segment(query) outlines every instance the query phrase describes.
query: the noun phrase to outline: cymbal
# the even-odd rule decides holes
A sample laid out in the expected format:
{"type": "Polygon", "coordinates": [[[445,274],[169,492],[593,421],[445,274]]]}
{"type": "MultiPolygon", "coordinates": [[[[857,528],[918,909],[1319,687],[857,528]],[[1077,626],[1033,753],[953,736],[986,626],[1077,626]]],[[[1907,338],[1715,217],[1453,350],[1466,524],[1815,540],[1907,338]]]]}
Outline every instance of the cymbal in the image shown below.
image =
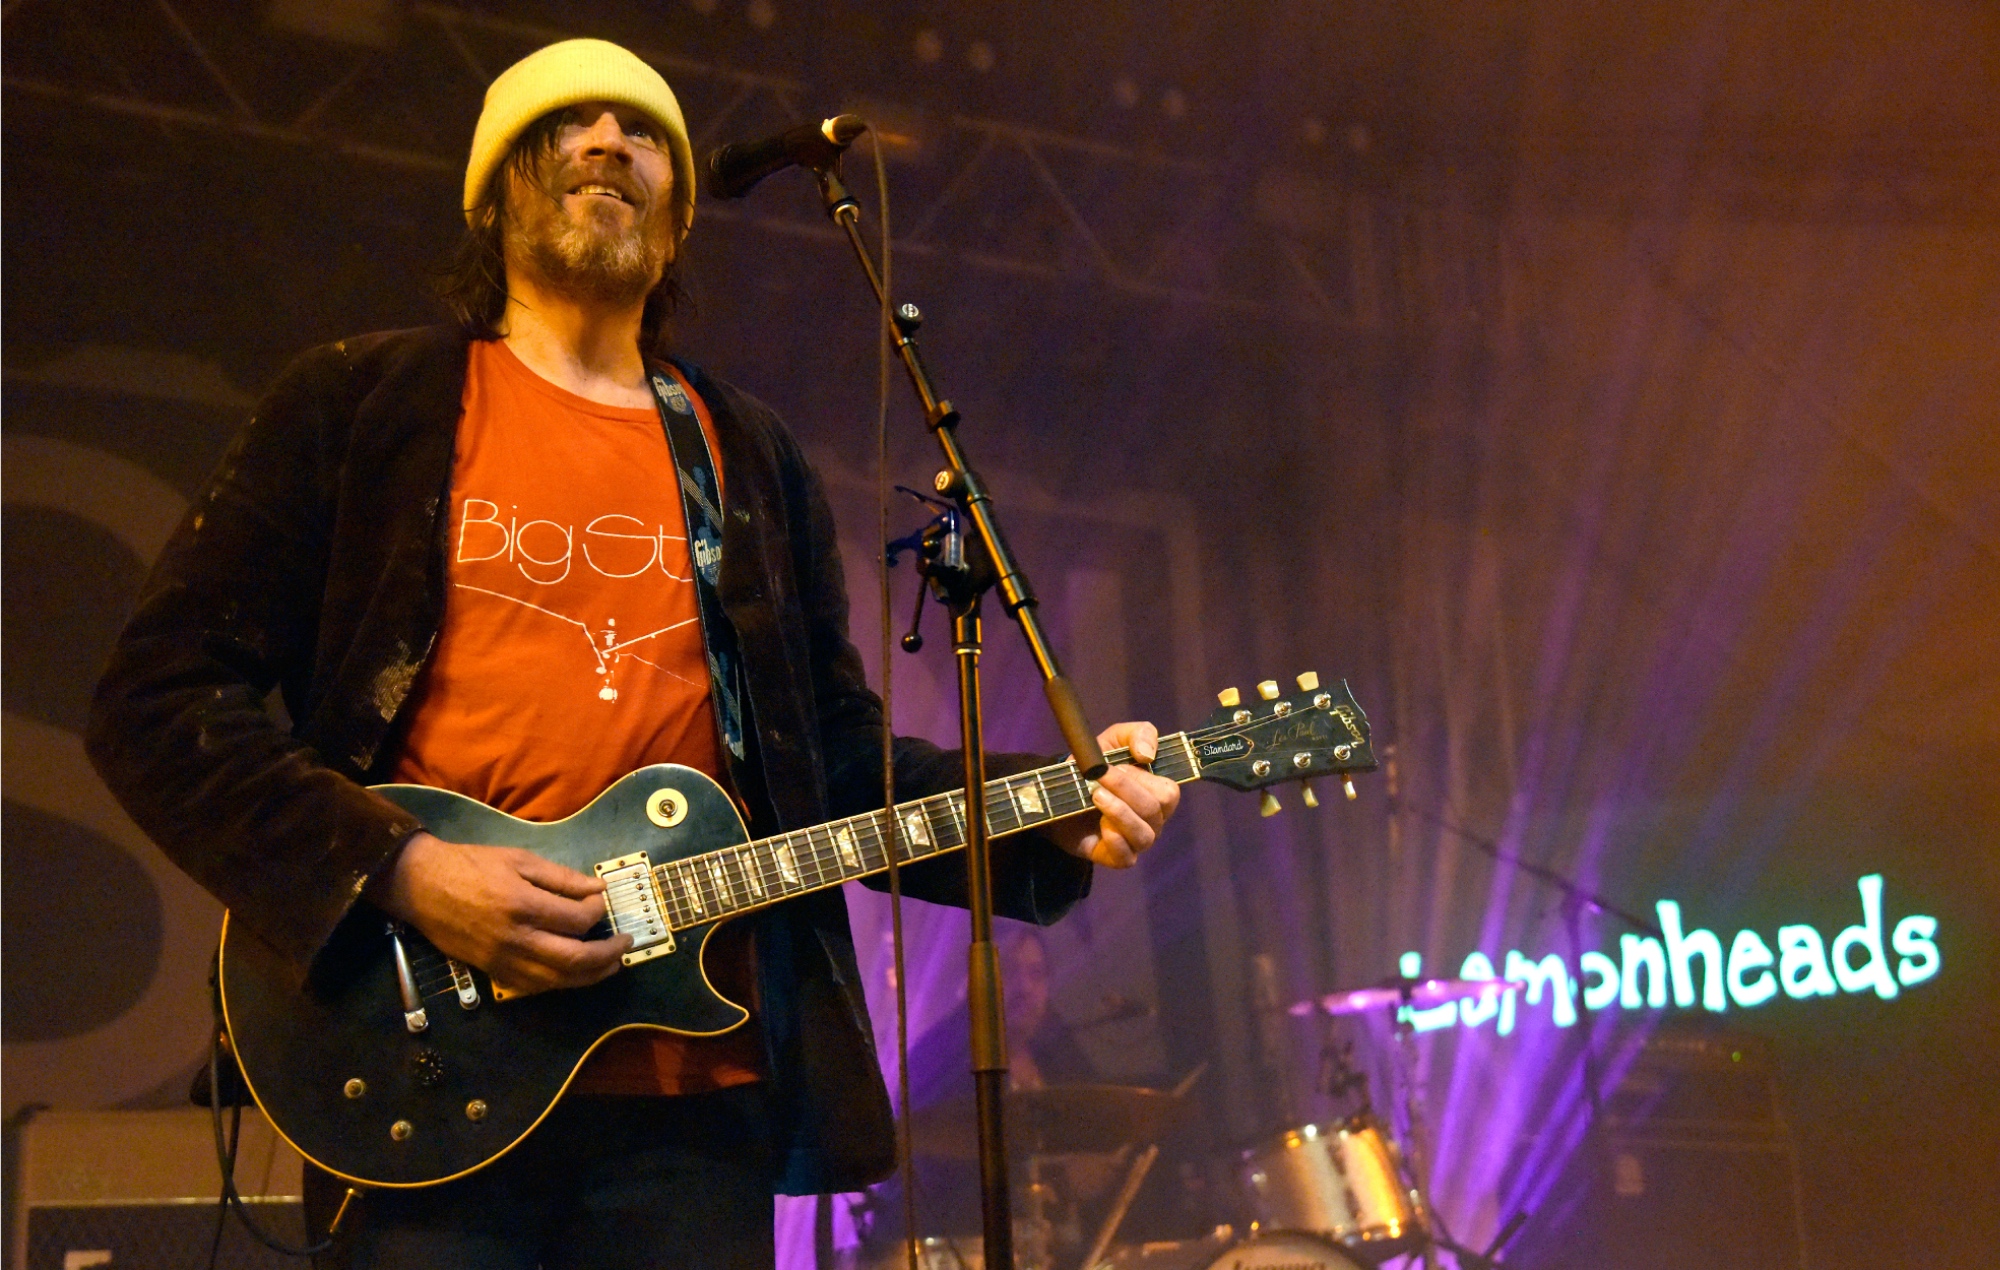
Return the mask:
{"type": "MultiPolygon", "coordinates": [[[[1011,1149],[1043,1155],[1115,1151],[1123,1147],[1157,1141],[1171,1127],[1183,1104],[1173,1092],[1141,1087],[1093,1083],[1074,1083],[1008,1092],[1003,1111],[1011,1149]]],[[[918,1109],[910,1118],[913,1152],[936,1157],[971,1160],[978,1159],[976,1106],[971,1099],[958,1099],[918,1109]]]]}
{"type": "Polygon", "coordinates": [[[1405,1005],[1422,1009],[1465,998],[1497,995],[1512,990],[1514,985],[1504,980],[1459,980],[1392,977],[1373,985],[1334,992],[1318,998],[1297,1002],[1287,1008],[1290,1015],[1302,1017],[1318,1012],[1334,1015],[1358,1014],[1405,1005]]]}

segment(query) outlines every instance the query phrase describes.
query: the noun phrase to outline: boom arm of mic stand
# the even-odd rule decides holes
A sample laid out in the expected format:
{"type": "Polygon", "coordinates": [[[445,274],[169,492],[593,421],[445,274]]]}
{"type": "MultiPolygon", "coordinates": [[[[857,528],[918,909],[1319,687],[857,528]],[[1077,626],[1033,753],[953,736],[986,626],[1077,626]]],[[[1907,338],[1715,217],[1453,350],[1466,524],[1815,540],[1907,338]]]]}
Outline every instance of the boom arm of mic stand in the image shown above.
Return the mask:
{"type": "MultiPolygon", "coordinates": [[[[995,517],[991,496],[967,460],[956,431],[960,416],[949,401],[936,395],[913,337],[922,319],[914,306],[903,306],[893,316],[893,341],[928,424],[942,451],[954,487],[946,491],[962,504],[998,576],[997,588],[1003,608],[1021,629],[1043,681],[1047,699],[1065,743],[1085,778],[1101,778],[1108,766],[1073,685],[1064,674],[1039,619],[1036,598],[1028,580],[1008,546],[995,517]]],[[[830,218],[842,226],[879,304],[887,301],[882,280],[860,234],[858,205],[832,165],[814,171],[830,218]]]]}

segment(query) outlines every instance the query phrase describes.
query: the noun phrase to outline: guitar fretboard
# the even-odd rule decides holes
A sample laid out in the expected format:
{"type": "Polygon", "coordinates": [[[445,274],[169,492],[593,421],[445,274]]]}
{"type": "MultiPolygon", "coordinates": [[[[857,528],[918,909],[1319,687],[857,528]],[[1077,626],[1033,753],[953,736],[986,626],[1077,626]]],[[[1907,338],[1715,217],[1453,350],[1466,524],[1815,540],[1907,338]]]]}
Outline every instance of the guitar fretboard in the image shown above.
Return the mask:
{"type": "MultiPolygon", "coordinates": [[[[661,864],[653,870],[671,927],[678,930],[887,871],[890,857],[884,813],[877,811],[661,864]]],[[[988,835],[998,838],[1079,813],[1090,806],[1095,783],[1083,779],[1072,759],[1054,765],[986,782],[984,789],[988,835]]],[[[965,792],[960,790],[897,804],[894,835],[898,864],[911,864],[967,846],[965,792]]],[[[1152,771],[1181,784],[1200,778],[1200,768],[1188,732],[1161,737],[1152,771]]],[[[1111,764],[1131,763],[1128,749],[1105,753],[1111,764]]]]}

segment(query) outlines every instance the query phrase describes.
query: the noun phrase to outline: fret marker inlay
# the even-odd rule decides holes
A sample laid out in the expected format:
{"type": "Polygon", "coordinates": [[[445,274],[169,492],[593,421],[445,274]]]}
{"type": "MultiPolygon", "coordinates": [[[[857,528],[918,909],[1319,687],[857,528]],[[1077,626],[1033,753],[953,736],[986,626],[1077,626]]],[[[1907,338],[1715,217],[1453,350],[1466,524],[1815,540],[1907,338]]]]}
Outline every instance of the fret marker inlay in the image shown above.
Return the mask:
{"type": "Polygon", "coordinates": [[[1044,813],[1044,806],[1038,786],[1028,785],[1019,788],[1014,791],[1017,802],[1024,813],[1038,816],[1044,813]]]}
{"type": "Polygon", "coordinates": [[[860,863],[855,847],[853,832],[849,826],[842,826],[835,835],[836,846],[844,866],[849,869],[860,869],[860,863]]]}
{"type": "Polygon", "coordinates": [[[774,853],[782,876],[786,883],[794,885],[799,883],[800,877],[792,851],[788,843],[778,846],[774,853]]]}

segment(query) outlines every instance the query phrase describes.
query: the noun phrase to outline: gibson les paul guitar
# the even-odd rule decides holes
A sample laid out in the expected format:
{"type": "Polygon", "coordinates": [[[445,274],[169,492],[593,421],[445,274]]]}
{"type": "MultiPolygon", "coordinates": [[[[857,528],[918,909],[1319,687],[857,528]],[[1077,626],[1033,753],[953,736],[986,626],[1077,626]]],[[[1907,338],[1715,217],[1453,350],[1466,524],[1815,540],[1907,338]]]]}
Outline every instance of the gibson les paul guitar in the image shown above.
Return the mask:
{"type": "MultiPolygon", "coordinates": [[[[580,812],[557,823],[526,822],[450,792],[413,785],[381,786],[377,791],[422,818],[428,830],[451,841],[523,847],[606,882],[607,929],[632,936],[625,970],[591,987],[500,999],[484,972],[446,958],[421,936],[363,903],[343,923],[302,989],[280,953],[225,917],[219,961],[219,987],[228,1034],[251,1094],[278,1132],[302,1154],[341,1178],[367,1187],[422,1187],[473,1172],[509,1151],[542,1121],[592,1050],[614,1033],[635,1028],[702,1036],[727,1032],[747,1020],[747,1010],[715,992],[702,966],[703,946],[721,921],[803,894],[886,871],[892,842],[900,863],[915,863],[965,846],[963,791],[900,803],[891,829],[879,811],[751,842],[728,794],[705,775],[679,765],[655,765],[624,776],[580,812]]],[[[1212,781],[1243,791],[1320,776],[1341,780],[1376,767],[1366,719],[1344,682],[1328,687],[1302,674],[1300,692],[1285,697],[1268,681],[1253,702],[1222,693],[1224,705],[1198,729],[1162,737],[1152,770],[1179,782],[1212,781]]],[[[997,838],[1076,813],[1090,806],[1091,784],[1069,761],[986,783],[988,831],[997,838]]]]}

